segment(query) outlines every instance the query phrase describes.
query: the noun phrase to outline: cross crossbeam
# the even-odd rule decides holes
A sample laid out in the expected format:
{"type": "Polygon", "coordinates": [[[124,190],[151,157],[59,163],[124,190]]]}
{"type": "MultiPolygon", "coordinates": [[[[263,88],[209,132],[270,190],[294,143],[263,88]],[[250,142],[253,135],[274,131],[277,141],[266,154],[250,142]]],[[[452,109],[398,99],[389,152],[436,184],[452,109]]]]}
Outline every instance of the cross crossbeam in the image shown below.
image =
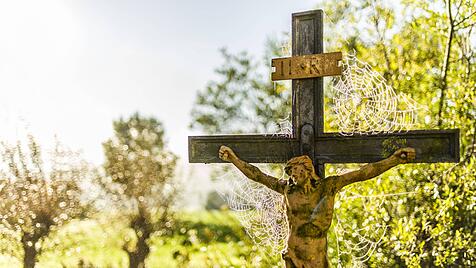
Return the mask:
{"type": "MultiPolygon", "coordinates": [[[[268,135],[230,135],[208,136],[189,136],[189,163],[223,163],[218,157],[218,151],[221,145],[225,145],[233,149],[242,160],[252,163],[283,163],[295,156],[308,155],[313,160],[317,173],[321,178],[325,177],[324,168],[325,163],[364,163],[377,161],[386,158],[397,149],[403,147],[413,147],[416,151],[416,158],[414,162],[426,163],[447,162],[459,162],[459,130],[418,130],[388,134],[343,136],[338,133],[324,133],[324,85],[322,77],[302,79],[292,79],[292,120],[293,132],[291,137],[268,135]]],[[[292,56],[310,55],[323,53],[323,10],[316,10],[292,14],[292,56]]],[[[280,79],[283,77],[274,77],[280,79]]]]}
{"type": "MultiPolygon", "coordinates": [[[[338,133],[326,133],[318,138],[315,142],[316,159],[322,163],[365,163],[379,161],[387,157],[397,149],[401,147],[412,147],[417,149],[417,156],[413,162],[419,163],[458,162],[459,151],[458,130],[447,130],[445,131],[413,131],[389,134],[343,136],[338,133]]],[[[252,163],[283,163],[293,157],[301,155],[300,145],[298,139],[267,135],[219,135],[215,136],[189,136],[189,159],[191,163],[223,163],[218,157],[217,152],[221,145],[232,147],[242,160],[252,163]]]]}

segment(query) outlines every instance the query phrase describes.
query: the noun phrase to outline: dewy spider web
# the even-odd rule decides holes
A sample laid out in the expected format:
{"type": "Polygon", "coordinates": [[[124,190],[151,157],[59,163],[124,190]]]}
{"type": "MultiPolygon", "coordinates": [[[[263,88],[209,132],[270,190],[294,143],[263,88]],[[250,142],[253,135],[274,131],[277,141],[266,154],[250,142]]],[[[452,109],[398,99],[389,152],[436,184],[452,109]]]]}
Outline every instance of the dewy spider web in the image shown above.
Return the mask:
{"type": "Polygon", "coordinates": [[[337,267],[348,267],[347,262],[351,263],[353,267],[366,267],[365,262],[377,252],[378,253],[379,245],[384,238],[387,232],[388,226],[387,222],[390,218],[385,208],[385,203],[389,201],[389,198],[399,198],[399,196],[414,194],[414,192],[403,192],[386,194],[384,193],[369,195],[362,195],[361,192],[367,192],[368,188],[363,188],[359,183],[345,187],[336,197],[333,228],[331,236],[335,236],[335,240],[331,242],[333,246],[329,248],[329,251],[336,251],[337,260],[337,267]],[[352,217],[345,216],[348,211],[357,209],[361,213],[362,221],[357,221],[352,217]],[[351,200],[353,204],[350,206],[347,205],[351,200]]]}
{"type": "MultiPolygon", "coordinates": [[[[406,97],[397,95],[381,75],[371,69],[370,65],[362,62],[353,56],[349,56],[343,60],[343,75],[337,78],[332,88],[334,105],[333,110],[337,119],[339,130],[343,135],[385,133],[405,130],[416,124],[416,110],[421,108],[417,103],[406,97]]],[[[270,255],[280,254],[286,251],[289,234],[289,225],[286,213],[286,206],[283,196],[254,181],[250,180],[233,169],[218,180],[221,185],[219,192],[228,204],[231,210],[235,211],[238,219],[256,245],[265,247],[270,255]]],[[[386,231],[386,225],[378,222],[368,223],[361,228],[354,228],[340,218],[337,213],[334,231],[337,243],[336,247],[339,267],[341,264],[341,256],[346,255],[351,256],[354,266],[364,262],[372,255],[386,231]],[[342,240],[343,235],[348,237],[348,230],[352,230],[353,241],[342,240]]],[[[281,135],[290,136],[292,132],[291,124],[287,118],[278,122],[279,132],[272,135],[281,135]]],[[[345,200],[355,198],[369,199],[364,196],[357,196],[351,191],[339,193],[338,200],[345,200]]],[[[383,199],[376,204],[368,201],[366,207],[381,208],[383,199]]],[[[270,165],[259,165],[260,169],[267,173],[273,173],[270,165]]],[[[284,178],[283,166],[281,166],[278,177],[284,178]]],[[[385,193],[376,197],[385,197],[385,193]]]]}
{"type": "MultiPolygon", "coordinates": [[[[284,200],[282,195],[264,186],[249,179],[233,170],[220,178],[220,182],[226,187],[219,187],[223,189],[219,192],[226,201],[231,210],[235,211],[236,216],[256,245],[262,246],[267,250],[270,255],[276,255],[281,253],[286,250],[289,233],[289,228],[284,200]]],[[[266,165],[259,165],[260,169],[269,174],[272,173],[272,170],[266,170],[266,165]]]]}
{"type": "MultiPolygon", "coordinates": [[[[274,256],[285,252],[287,248],[287,241],[289,237],[289,225],[287,217],[284,196],[276,192],[259,183],[250,180],[233,168],[218,179],[219,187],[219,193],[227,203],[229,207],[235,214],[247,233],[256,245],[262,246],[270,255],[274,256]]],[[[273,174],[278,178],[284,179],[285,173],[282,165],[259,164],[258,166],[264,173],[273,174]]],[[[278,132],[272,135],[291,137],[292,133],[292,125],[288,117],[277,122],[278,132]]]]}
{"type": "Polygon", "coordinates": [[[335,78],[332,89],[334,94],[333,101],[333,109],[336,119],[333,123],[336,124],[341,134],[345,135],[386,133],[406,130],[416,124],[417,110],[422,108],[416,102],[402,94],[397,95],[391,86],[387,84],[384,78],[377,72],[373,70],[370,65],[359,60],[355,56],[349,55],[343,59],[342,64],[343,70],[343,74],[335,78]]]}

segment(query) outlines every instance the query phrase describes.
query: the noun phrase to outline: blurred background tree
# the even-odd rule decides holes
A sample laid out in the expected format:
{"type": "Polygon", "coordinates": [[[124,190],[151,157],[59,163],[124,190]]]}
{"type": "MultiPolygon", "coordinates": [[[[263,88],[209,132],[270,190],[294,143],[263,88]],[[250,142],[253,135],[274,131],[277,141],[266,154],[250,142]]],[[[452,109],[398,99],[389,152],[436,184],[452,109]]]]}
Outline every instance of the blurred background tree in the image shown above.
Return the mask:
{"type": "Polygon", "coordinates": [[[114,136],[103,144],[105,159],[104,167],[106,176],[101,182],[102,186],[111,197],[111,201],[119,210],[128,226],[133,232],[132,237],[126,237],[123,248],[127,253],[129,260],[129,267],[144,267],[146,258],[150,252],[150,245],[148,240],[155,231],[172,228],[173,209],[178,193],[178,185],[174,178],[174,174],[177,157],[166,149],[163,125],[153,117],[144,117],[137,113],[125,119],[121,118],[113,123],[114,136]]]}
{"type": "MultiPolygon", "coordinates": [[[[367,0],[354,1],[323,1],[317,6],[325,11],[325,35],[326,51],[342,51],[354,54],[382,74],[397,93],[405,93],[430,109],[419,112],[422,128],[461,128],[461,162],[457,164],[429,164],[409,165],[384,174],[381,178],[351,189],[356,195],[365,196],[370,194],[383,196],[393,193],[409,193],[404,195],[385,197],[381,206],[371,211],[362,199],[342,200],[338,209],[341,221],[353,226],[365,224],[370,218],[387,226],[379,246],[372,255],[363,259],[363,264],[371,267],[408,266],[412,267],[470,266],[476,265],[476,239],[474,232],[476,225],[475,197],[476,193],[475,149],[476,105],[476,67],[474,27],[476,23],[476,3],[472,0],[448,1],[423,1],[404,0],[401,4],[367,0]]],[[[285,90],[285,84],[273,85],[268,78],[256,77],[257,64],[245,51],[234,55],[224,51],[224,64],[217,69],[218,80],[210,82],[206,88],[198,93],[192,115],[193,121],[191,127],[209,133],[247,133],[273,131],[270,127],[288,114],[290,110],[289,88],[285,90]]],[[[329,252],[335,265],[355,265],[355,256],[346,256],[341,252],[350,252],[357,255],[365,255],[368,249],[346,248],[342,244],[339,252],[335,236],[331,236],[329,252]]],[[[330,109],[332,93],[326,89],[326,131],[337,131],[330,109]]],[[[342,237],[342,241],[356,241],[355,233],[349,232],[342,237]]],[[[271,57],[281,53],[267,53],[266,66],[270,65],[271,57]]],[[[274,45],[268,45],[268,51],[279,52],[274,45]]],[[[337,167],[328,166],[328,175],[337,167]]]]}
{"type": "MultiPolygon", "coordinates": [[[[27,145],[19,141],[16,145],[11,145],[4,142],[0,143],[2,165],[0,171],[0,216],[3,234],[9,236],[9,240],[19,242],[23,251],[23,266],[28,268],[35,267],[39,255],[44,249],[44,241],[49,235],[51,231],[78,217],[83,213],[86,206],[81,200],[81,192],[80,184],[88,175],[88,165],[80,159],[78,154],[67,149],[57,142],[55,147],[51,154],[50,162],[44,163],[42,157],[43,151],[32,136],[28,136],[27,145]]],[[[15,251],[10,254],[16,255],[15,251]]]]}
{"type": "MultiPolygon", "coordinates": [[[[261,133],[274,132],[278,131],[277,122],[289,117],[291,109],[291,95],[289,90],[285,90],[285,83],[274,84],[268,79],[270,68],[263,68],[262,62],[255,60],[247,53],[243,52],[233,55],[224,48],[220,50],[224,60],[224,64],[216,69],[215,73],[220,77],[219,81],[210,81],[204,90],[198,92],[191,114],[192,119],[190,127],[209,134],[226,133],[261,133]],[[266,70],[265,74],[260,73],[264,69],[266,70]]],[[[266,52],[266,60],[281,54],[280,43],[273,39],[269,40],[266,52]]]]}

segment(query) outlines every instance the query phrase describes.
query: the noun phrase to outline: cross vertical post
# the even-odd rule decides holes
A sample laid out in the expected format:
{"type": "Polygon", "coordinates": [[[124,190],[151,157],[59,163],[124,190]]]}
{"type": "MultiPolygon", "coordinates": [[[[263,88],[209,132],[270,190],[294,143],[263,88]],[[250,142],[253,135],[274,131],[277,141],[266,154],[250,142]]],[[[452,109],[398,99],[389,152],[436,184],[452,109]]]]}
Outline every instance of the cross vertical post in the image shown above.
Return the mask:
{"type": "MultiPolygon", "coordinates": [[[[324,95],[323,97],[324,88],[323,77],[306,79],[292,79],[292,93],[293,103],[292,110],[293,136],[300,139],[300,153],[303,155],[308,155],[313,161],[318,176],[324,179],[325,175],[324,163],[320,162],[316,156],[315,147],[315,140],[324,133],[324,95]]],[[[297,56],[323,53],[323,10],[315,10],[297,13],[292,14],[292,56],[297,56]]]]}

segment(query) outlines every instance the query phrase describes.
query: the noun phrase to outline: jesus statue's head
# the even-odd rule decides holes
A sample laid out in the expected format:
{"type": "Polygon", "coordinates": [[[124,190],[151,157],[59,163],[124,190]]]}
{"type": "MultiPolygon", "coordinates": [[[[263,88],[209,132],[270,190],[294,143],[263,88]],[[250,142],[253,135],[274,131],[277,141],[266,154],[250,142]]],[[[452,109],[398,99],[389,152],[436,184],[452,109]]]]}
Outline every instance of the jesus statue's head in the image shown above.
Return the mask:
{"type": "Polygon", "coordinates": [[[309,179],[313,184],[318,182],[319,178],[315,172],[314,166],[310,157],[306,155],[302,155],[304,156],[300,156],[292,158],[287,162],[285,167],[285,171],[297,185],[301,185],[305,184],[309,179]]]}

